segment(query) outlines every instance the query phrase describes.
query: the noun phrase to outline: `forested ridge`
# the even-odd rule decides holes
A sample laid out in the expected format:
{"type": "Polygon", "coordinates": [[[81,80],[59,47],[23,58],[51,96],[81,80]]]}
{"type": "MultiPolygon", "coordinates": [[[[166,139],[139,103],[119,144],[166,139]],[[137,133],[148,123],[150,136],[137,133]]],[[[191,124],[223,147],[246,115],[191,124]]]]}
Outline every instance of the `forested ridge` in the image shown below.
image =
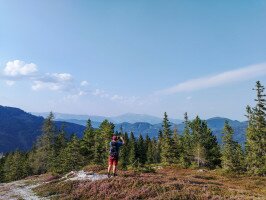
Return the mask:
{"type": "MultiPolygon", "coordinates": [[[[194,119],[190,119],[186,112],[184,115],[184,128],[181,134],[175,126],[172,130],[167,113],[164,113],[162,125],[157,137],[151,138],[147,135],[140,135],[136,137],[133,132],[127,133],[122,129],[114,133],[125,138],[125,145],[121,148],[119,164],[122,169],[138,167],[148,168],[153,165],[170,165],[174,164],[184,168],[200,168],[202,167],[211,169],[220,168],[227,172],[242,173],[265,176],[266,172],[266,104],[264,88],[258,80],[255,89],[256,93],[255,106],[247,106],[247,115],[248,123],[246,143],[244,149],[239,143],[233,139],[234,131],[227,121],[224,125],[222,144],[218,144],[216,136],[212,132],[205,121],[198,116],[194,119]]],[[[97,129],[92,128],[91,120],[87,120],[87,124],[82,138],[79,139],[74,133],[69,139],[63,126],[59,131],[55,126],[53,113],[51,113],[45,120],[42,127],[42,134],[37,140],[33,147],[30,151],[24,152],[16,151],[5,154],[0,160],[0,178],[1,182],[7,182],[20,179],[30,175],[41,174],[48,172],[56,174],[61,174],[73,170],[78,170],[89,164],[106,165],[109,152],[109,143],[115,128],[114,124],[105,119],[97,129]]]]}

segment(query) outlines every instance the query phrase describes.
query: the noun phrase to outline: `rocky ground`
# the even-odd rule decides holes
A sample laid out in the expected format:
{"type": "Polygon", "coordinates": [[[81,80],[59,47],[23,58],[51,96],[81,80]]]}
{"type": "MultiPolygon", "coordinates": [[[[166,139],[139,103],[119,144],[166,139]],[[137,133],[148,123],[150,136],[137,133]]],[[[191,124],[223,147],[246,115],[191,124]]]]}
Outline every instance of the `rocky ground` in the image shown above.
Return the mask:
{"type": "MultiPolygon", "coordinates": [[[[50,198],[54,198],[58,195],[54,195],[47,197],[43,197],[37,196],[35,192],[33,190],[38,187],[42,187],[42,185],[46,185],[56,177],[49,175],[43,175],[41,176],[36,176],[30,177],[26,179],[12,182],[3,184],[0,184],[0,200],[23,200],[21,199],[28,200],[49,200],[50,198]]],[[[73,171],[67,174],[59,179],[58,180],[63,182],[72,181],[95,181],[104,179],[108,178],[107,175],[102,175],[90,172],[86,172],[82,170],[81,171],[75,172],[73,171]]]]}

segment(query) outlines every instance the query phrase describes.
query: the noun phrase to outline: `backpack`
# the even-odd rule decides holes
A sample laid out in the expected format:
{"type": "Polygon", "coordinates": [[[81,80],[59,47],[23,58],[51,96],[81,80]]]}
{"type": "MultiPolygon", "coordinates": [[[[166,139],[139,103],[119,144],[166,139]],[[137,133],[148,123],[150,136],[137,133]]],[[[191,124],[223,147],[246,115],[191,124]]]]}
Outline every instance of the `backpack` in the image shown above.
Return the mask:
{"type": "Polygon", "coordinates": [[[110,155],[111,158],[117,159],[118,157],[118,151],[117,148],[118,150],[116,143],[117,142],[111,142],[110,155]]]}

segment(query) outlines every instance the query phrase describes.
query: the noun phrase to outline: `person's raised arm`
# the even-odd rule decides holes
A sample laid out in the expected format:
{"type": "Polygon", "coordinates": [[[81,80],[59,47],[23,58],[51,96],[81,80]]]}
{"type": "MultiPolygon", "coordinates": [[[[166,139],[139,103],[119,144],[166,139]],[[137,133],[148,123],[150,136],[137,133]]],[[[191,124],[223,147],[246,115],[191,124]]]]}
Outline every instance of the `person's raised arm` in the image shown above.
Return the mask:
{"type": "Polygon", "coordinates": [[[122,144],[124,145],[125,143],[124,139],[123,139],[124,138],[120,136],[121,141],[122,139],[122,144]]]}

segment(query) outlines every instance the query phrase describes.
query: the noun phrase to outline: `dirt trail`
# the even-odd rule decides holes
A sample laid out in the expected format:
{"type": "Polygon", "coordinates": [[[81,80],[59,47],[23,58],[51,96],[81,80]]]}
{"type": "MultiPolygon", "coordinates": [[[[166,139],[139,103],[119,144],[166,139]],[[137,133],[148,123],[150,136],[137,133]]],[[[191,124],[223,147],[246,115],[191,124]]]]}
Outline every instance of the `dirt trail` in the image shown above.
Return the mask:
{"type": "MultiPolygon", "coordinates": [[[[49,200],[49,198],[42,198],[37,196],[33,191],[34,188],[39,186],[45,183],[45,182],[35,179],[37,180],[21,180],[3,184],[0,184],[0,200],[16,200],[20,199],[31,200],[49,200]]],[[[79,181],[85,180],[89,180],[93,181],[100,180],[107,178],[107,175],[102,175],[94,173],[88,173],[84,171],[73,172],[73,171],[68,174],[63,177],[62,176],[62,181],[66,181],[71,180],[69,181],[77,180],[81,180],[79,181]]]]}
{"type": "Polygon", "coordinates": [[[21,181],[17,181],[5,184],[1,184],[0,187],[0,200],[15,200],[19,199],[32,200],[44,200],[44,198],[40,198],[34,194],[35,193],[31,190],[34,188],[40,185],[38,184],[31,184],[29,185],[28,181],[24,180],[19,180],[21,181]]]}

